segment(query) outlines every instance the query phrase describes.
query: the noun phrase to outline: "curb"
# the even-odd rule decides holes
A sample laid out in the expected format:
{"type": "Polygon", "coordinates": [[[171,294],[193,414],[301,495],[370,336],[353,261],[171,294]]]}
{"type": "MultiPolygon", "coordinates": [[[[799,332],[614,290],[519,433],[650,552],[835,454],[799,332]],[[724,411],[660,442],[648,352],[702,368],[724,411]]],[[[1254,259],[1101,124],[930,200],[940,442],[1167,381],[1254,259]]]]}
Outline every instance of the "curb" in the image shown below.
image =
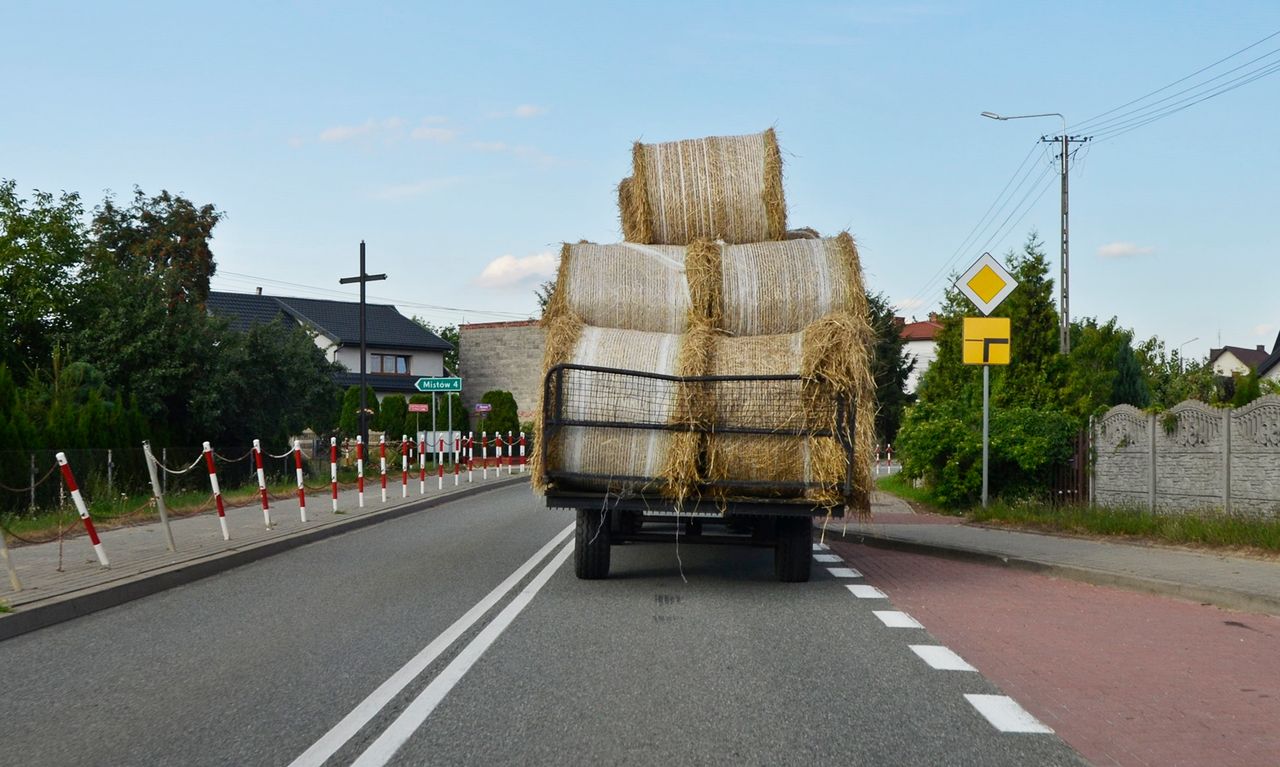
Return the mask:
{"type": "Polygon", "coordinates": [[[1172,597],[1233,610],[1280,616],[1280,598],[1219,587],[1191,584],[1047,562],[964,547],[954,547],[916,541],[864,532],[851,532],[845,535],[828,535],[838,542],[863,544],[888,549],[1005,567],[1102,586],[1117,587],[1139,592],[1172,597]]]}
{"type": "Polygon", "coordinates": [[[237,549],[201,556],[117,582],[64,595],[50,597],[49,602],[21,608],[11,613],[0,615],[0,641],[203,579],[298,547],[462,499],[518,484],[529,477],[523,475],[424,499],[355,518],[336,520],[315,529],[294,532],[282,537],[237,549]]]}

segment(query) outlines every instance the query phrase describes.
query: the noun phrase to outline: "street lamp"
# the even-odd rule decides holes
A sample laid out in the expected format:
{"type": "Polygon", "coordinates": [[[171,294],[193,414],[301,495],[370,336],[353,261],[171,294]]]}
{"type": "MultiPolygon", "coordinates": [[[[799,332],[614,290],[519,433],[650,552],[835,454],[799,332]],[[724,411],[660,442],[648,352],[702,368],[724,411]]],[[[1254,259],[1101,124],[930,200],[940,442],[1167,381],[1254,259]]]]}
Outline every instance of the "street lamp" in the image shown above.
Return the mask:
{"type": "Polygon", "coordinates": [[[1062,122],[1062,132],[1060,136],[1053,139],[1042,137],[1041,142],[1061,141],[1061,194],[1060,290],[1060,353],[1067,354],[1070,348],[1069,291],[1068,192],[1068,152],[1070,143],[1087,141],[1089,138],[1075,138],[1067,136],[1065,117],[1060,113],[1043,113],[1007,116],[984,110],[980,116],[1001,121],[1057,116],[1062,122]]]}
{"type": "Polygon", "coordinates": [[[1179,368],[1180,372],[1185,371],[1185,363],[1182,354],[1182,350],[1186,345],[1199,340],[1197,336],[1188,340],[1179,345],[1177,349],[1178,350],[1179,368]]]}

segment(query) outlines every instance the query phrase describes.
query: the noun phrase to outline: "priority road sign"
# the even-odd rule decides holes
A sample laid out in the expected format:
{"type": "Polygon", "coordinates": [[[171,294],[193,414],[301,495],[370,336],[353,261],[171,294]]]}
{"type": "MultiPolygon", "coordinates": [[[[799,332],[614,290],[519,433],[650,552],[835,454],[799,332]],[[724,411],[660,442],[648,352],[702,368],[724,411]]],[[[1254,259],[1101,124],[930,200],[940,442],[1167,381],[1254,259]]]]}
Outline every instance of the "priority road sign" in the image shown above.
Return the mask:
{"type": "Polygon", "coordinates": [[[956,286],[984,315],[988,315],[1017,287],[1018,283],[999,261],[985,252],[957,281],[956,286]]]}
{"type": "Polygon", "coordinates": [[[965,317],[963,324],[963,363],[971,365],[1009,365],[1011,357],[1011,322],[1009,318],[987,318],[965,317]]]}
{"type": "Polygon", "coordinates": [[[459,377],[423,377],[417,379],[414,385],[416,390],[420,392],[462,392],[462,379],[459,377]]]}

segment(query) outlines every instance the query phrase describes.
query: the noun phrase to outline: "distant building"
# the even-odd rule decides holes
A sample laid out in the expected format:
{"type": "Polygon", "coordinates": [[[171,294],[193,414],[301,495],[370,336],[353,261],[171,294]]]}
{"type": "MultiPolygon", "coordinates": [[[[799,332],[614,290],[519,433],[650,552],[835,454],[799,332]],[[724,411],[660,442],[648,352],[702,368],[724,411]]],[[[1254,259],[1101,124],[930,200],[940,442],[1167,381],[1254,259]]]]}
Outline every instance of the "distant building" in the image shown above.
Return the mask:
{"type": "MultiPolygon", "coordinates": [[[[325,352],[327,358],[344,366],[346,371],[335,374],[335,382],[344,389],[359,384],[360,352],[359,303],[262,295],[211,291],[207,303],[209,313],[228,318],[233,328],[245,332],[253,323],[268,324],[278,317],[299,324],[313,334],[316,345],[325,352]]],[[[392,393],[409,395],[415,393],[414,383],[418,377],[439,377],[445,374],[443,355],[452,345],[400,313],[392,305],[366,304],[366,380],[379,398],[392,393]]]]}
{"type": "Polygon", "coordinates": [[[1225,377],[1247,374],[1269,358],[1265,345],[1258,345],[1252,349],[1242,347],[1230,346],[1210,349],[1209,361],[1215,375],[1225,377]]]}
{"type": "Polygon", "coordinates": [[[915,360],[915,365],[906,382],[906,392],[914,393],[923,374],[937,357],[937,347],[936,338],[942,327],[937,314],[931,313],[926,321],[915,321],[907,323],[899,318],[902,323],[900,333],[908,358],[915,360]]]}
{"type": "Polygon", "coordinates": [[[1255,371],[1259,378],[1280,382],[1280,335],[1279,333],[1269,356],[1256,366],[1255,371]]]}
{"type": "Polygon", "coordinates": [[[520,421],[532,421],[540,398],[542,360],[545,343],[545,332],[537,320],[464,324],[459,327],[459,370],[464,380],[463,403],[469,410],[489,390],[510,391],[516,400],[520,421]]]}

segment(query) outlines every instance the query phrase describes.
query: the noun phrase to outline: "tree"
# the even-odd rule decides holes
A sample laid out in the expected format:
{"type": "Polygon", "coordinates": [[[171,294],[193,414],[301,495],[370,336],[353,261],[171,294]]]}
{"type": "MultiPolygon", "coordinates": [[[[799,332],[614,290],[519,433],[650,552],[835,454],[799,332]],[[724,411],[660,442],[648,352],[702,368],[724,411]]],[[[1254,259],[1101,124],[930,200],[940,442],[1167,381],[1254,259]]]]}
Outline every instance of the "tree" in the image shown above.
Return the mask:
{"type": "Polygon", "coordinates": [[[492,406],[491,411],[485,415],[482,419],[480,428],[491,433],[500,433],[504,435],[509,431],[513,433],[519,431],[520,427],[517,404],[513,396],[509,391],[499,390],[491,390],[482,395],[481,402],[492,406]]]}
{"type": "MultiPolygon", "coordinates": [[[[360,386],[350,386],[346,391],[343,397],[338,426],[339,430],[345,435],[353,438],[359,434],[360,386]]],[[[366,407],[369,411],[368,418],[368,426],[372,429],[380,429],[379,402],[372,388],[366,385],[365,390],[366,407]]]]}
{"type": "Polygon", "coordinates": [[[555,290],[556,286],[556,280],[552,279],[542,282],[535,290],[535,294],[538,305],[538,316],[540,317],[544,314],[551,297],[555,290]]]}
{"type": "Polygon", "coordinates": [[[1132,331],[1118,326],[1118,319],[1114,317],[1100,325],[1095,318],[1084,318],[1072,324],[1072,345],[1065,376],[1062,398],[1064,409],[1082,423],[1090,416],[1117,404],[1130,404],[1140,408],[1150,405],[1150,395],[1138,361],[1131,345],[1132,331]]]}
{"type": "Polygon", "coordinates": [[[1117,350],[1115,365],[1116,374],[1109,405],[1127,404],[1141,409],[1150,405],[1151,396],[1132,345],[1126,342],[1117,350]]]}
{"type": "Polygon", "coordinates": [[[880,444],[892,443],[896,437],[906,405],[914,398],[906,392],[906,381],[914,367],[914,359],[908,359],[900,325],[886,296],[881,293],[868,294],[869,319],[874,335],[874,343],[872,353],[872,371],[876,386],[877,405],[876,424],[877,439],[880,444]]]}
{"type": "Polygon", "coordinates": [[[382,430],[386,432],[389,443],[398,440],[400,436],[408,433],[406,422],[408,414],[406,397],[401,394],[389,394],[383,398],[380,404],[380,418],[382,430]]]}
{"type": "Polygon", "coordinates": [[[82,222],[83,208],[78,195],[65,192],[58,196],[36,190],[31,201],[19,198],[14,181],[0,179],[0,339],[0,364],[6,364],[18,383],[25,381],[33,369],[47,363],[51,356],[53,345],[73,324],[71,317],[80,282],[77,267],[83,260],[87,246],[86,231],[82,222]]]}
{"type": "Polygon", "coordinates": [[[1161,409],[1168,409],[1187,399],[1196,399],[1210,404],[1222,401],[1224,393],[1207,360],[1183,360],[1177,351],[1167,352],[1164,342],[1155,336],[1137,345],[1135,353],[1150,391],[1152,405],[1161,409]]]}
{"type": "Polygon", "coordinates": [[[1235,390],[1230,402],[1232,407],[1242,407],[1264,395],[1259,380],[1255,372],[1251,371],[1243,376],[1235,376],[1235,390]]]}

